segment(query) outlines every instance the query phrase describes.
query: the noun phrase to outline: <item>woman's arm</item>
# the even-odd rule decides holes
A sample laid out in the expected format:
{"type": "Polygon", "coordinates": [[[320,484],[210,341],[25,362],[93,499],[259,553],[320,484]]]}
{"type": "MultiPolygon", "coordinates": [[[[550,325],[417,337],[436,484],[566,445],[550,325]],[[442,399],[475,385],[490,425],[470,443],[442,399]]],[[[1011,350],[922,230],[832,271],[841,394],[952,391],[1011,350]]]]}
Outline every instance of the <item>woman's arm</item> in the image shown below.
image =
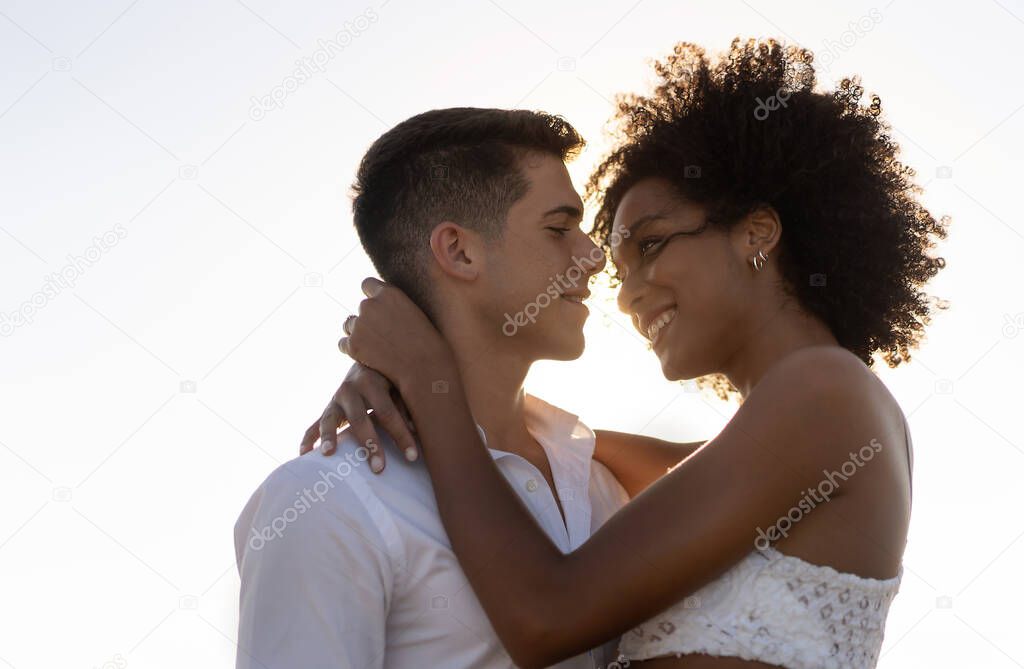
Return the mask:
{"type": "Polygon", "coordinates": [[[595,430],[596,442],[594,458],[608,468],[624,488],[631,499],[634,497],[706,443],[706,441],[683,443],[670,442],[646,436],[603,430],[595,430]]]}
{"type": "MultiPolygon", "coordinates": [[[[837,469],[853,452],[883,432],[878,407],[871,402],[877,382],[861,362],[842,349],[819,347],[795,353],[775,365],[761,380],[720,434],[625,506],[573,553],[562,554],[537,524],[495,464],[475,428],[451,350],[418,308],[399,291],[369,279],[363,286],[370,298],[360,305],[360,313],[341,349],[395,382],[415,421],[443,523],[457,557],[495,630],[517,665],[541,668],[580,653],[625,632],[708,583],[754,549],[758,528],[771,528],[822,476],[823,470],[837,469]]],[[[853,479],[837,494],[848,494],[861,479],[853,479]]]]}
{"type": "MultiPolygon", "coordinates": [[[[318,438],[322,437],[322,450],[325,455],[333,454],[337,441],[337,430],[348,422],[358,444],[381,443],[376,426],[366,411],[371,409],[373,418],[398,445],[408,460],[417,459],[418,451],[414,435],[415,427],[397,390],[388,379],[376,371],[355,362],[318,420],[307,429],[300,444],[300,455],[310,452],[318,438]]],[[[594,458],[608,468],[624,488],[631,499],[706,442],[676,443],[640,435],[602,430],[597,430],[594,458]]],[[[382,448],[378,453],[381,469],[372,469],[377,474],[385,468],[385,453],[382,448]]]]}
{"type": "Polygon", "coordinates": [[[526,510],[479,440],[454,366],[433,366],[399,384],[418,428],[444,526],[468,578],[503,643],[519,666],[543,667],[579,653],[623,633],[708,583],[754,549],[758,528],[770,528],[812,486],[819,484],[824,469],[836,469],[850,452],[868,442],[877,423],[858,389],[849,359],[818,353],[794,356],[778,365],[750,396],[722,433],[629,503],[576,551],[565,556],[553,545],[526,510]],[[443,379],[450,385],[447,395],[431,392],[431,383],[443,379]]]}

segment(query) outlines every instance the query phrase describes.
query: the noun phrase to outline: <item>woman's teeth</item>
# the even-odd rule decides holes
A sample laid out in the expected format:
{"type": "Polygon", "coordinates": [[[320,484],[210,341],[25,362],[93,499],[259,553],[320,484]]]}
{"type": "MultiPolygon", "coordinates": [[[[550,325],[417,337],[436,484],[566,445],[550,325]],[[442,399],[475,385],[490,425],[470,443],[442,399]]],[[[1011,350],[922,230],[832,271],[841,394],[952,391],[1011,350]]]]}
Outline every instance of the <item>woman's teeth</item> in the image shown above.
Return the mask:
{"type": "Polygon", "coordinates": [[[677,313],[676,309],[670,309],[659,316],[648,328],[648,332],[647,332],[649,340],[653,342],[660,331],[673,320],[677,313]]]}

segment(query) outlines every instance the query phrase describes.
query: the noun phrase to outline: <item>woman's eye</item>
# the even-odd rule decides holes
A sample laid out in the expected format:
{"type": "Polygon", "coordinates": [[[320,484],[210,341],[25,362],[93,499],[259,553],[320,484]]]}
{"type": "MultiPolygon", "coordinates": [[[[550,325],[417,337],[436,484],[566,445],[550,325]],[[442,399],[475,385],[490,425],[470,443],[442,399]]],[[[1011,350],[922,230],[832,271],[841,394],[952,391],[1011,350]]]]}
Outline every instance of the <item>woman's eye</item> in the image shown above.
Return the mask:
{"type": "Polygon", "coordinates": [[[548,227],[548,229],[554,231],[560,236],[565,236],[570,230],[570,228],[564,227],[548,227]]]}
{"type": "Polygon", "coordinates": [[[646,238],[639,241],[637,247],[640,256],[643,257],[649,254],[650,250],[660,246],[662,240],[659,238],[646,238]]]}

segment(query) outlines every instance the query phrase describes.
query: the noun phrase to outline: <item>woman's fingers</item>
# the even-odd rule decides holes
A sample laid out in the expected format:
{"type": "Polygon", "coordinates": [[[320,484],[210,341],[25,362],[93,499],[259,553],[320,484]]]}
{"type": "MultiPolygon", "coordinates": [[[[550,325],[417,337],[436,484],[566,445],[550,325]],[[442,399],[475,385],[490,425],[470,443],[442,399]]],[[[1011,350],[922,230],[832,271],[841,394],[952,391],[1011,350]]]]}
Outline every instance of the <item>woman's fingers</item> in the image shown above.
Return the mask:
{"type": "Polygon", "coordinates": [[[313,450],[315,442],[320,436],[320,418],[318,418],[306,431],[300,443],[300,455],[303,455],[313,450]]]}
{"type": "Polygon", "coordinates": [[[367,455],[362,460],[368,459],[372,471],[379,474],[385,467],[385,454],[380,442],[378,428],[386,431],[410,462],[419,458],[419,448],[414,436],[415,429],[408,410],[397,391],[386,378],[374,370],[356,364],[351,369],[319,420],[308,428],[300,445],[300,455],[312,450],[317,437],[321,439],[322,450],[325,455],[332,455],[337,447],[338,429],[346,423],[350,426],[349,431],[361,448],[365,448],[367,455]],[[372,409],[372,421],[367,409],[372,409]]]}
{"type": "Polygon", "coordinates": [[[330,455],[336,447],[337,435],[337,430],[346,420],[346,415],[343,408],[337,403],[337,395],[324,411],[319,422],[319,430],[321,441],[322,450],[325,455],[330,455]]]}
{"type": "Polygon", "coordinates": [[[373,416],[380,425],[393,439],[408,461],[413,461],[419,456],[415,440],[410,430],[406,419],[395,404],[389,391],[390,387],[385,380],[383,383],[374,384],[366,389],[366,397],[373,410],[373,416]]]}
{"type": "Polygon", "coordinates": [[[335,403],[339,405],[348,418],[351,433],[361,448],[366,448],[369,453],[369,462],[371,470],[375,473],[379,473],[384,469],[385,463],[384,451],[379,446],[380,441],[372,422],[367,414],[367,408],[360,394],[344,383],[336,395],[335,403]]]}
{"type": "Polygon", "coordinates": [[[409,431],[413,436],[414,446],[416,450],[416,457],[418,457],[419,449],[418,443],[415,443],[416,428],[410,412],[397,389],[389,385],[389,394],[407,426],[409,431]]]}

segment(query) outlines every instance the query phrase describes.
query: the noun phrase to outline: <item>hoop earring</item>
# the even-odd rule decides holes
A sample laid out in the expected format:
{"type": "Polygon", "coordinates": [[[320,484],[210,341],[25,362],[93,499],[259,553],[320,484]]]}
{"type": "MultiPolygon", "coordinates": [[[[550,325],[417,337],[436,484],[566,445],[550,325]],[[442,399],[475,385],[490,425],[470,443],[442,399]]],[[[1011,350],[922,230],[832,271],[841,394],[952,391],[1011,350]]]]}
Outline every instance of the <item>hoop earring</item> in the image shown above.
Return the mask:
{"type": "Polygon", "coordinates": [[[767,260],[767,256],[763,250],[759,249],[756,256],[752,258],[752,265],[755,271],[761,271],[765,265],[767,260]]]}

